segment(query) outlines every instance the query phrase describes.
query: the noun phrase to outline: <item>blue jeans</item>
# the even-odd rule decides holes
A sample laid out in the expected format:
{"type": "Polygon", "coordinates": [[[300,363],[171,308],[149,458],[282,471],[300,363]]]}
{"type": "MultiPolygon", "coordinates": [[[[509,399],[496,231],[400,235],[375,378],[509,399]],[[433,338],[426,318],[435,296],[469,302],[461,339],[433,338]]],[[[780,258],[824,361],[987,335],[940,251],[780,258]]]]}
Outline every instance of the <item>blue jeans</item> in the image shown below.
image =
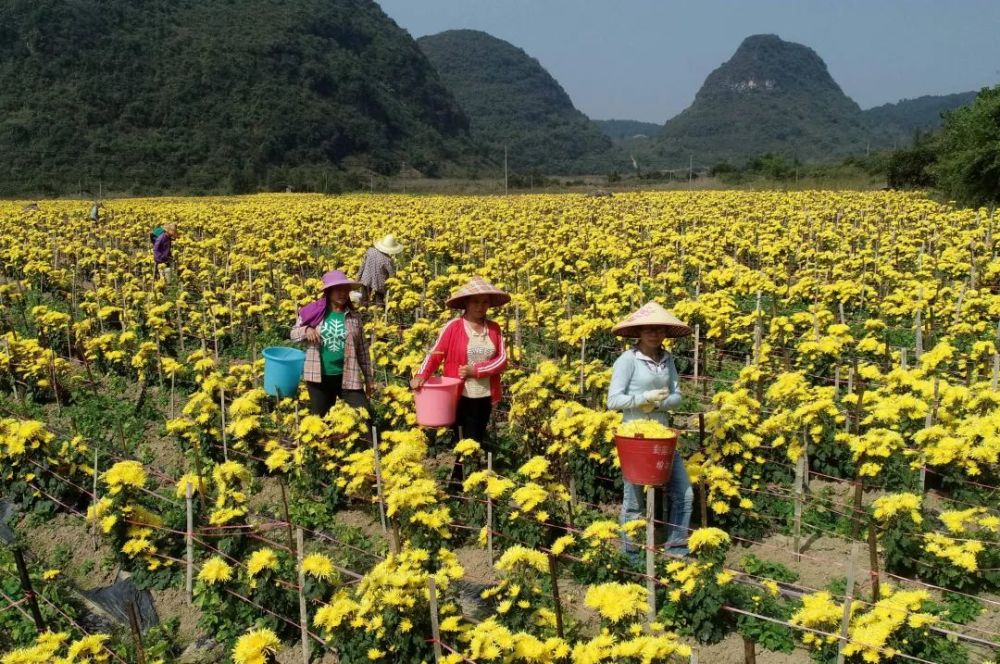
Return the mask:
{"type": "MultiPolygon", "coordinates": [[[[693,504],[693,490],[683,461],[679,453],[675,453],[670,480],[666,486],[668,500],[663,500],[663,512],[660,518],[667,523],[667,546],[683,546],[687,539],[693,504]]],[[[620,517],[620,523],[646,518],[645,491],[643,486],[624,482],[623,501],[620,517]]],[[[634,551],[635,547],[627,546],[625,548],[626,552],[634,551]]]]}

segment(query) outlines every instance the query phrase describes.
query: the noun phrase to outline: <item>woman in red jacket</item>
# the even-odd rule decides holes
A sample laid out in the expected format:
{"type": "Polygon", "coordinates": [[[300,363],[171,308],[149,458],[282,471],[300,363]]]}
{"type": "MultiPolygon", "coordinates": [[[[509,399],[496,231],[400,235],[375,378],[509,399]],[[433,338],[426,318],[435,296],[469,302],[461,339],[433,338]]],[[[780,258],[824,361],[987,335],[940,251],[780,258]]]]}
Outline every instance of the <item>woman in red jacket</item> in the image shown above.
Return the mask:
{"type": "Polygon", "coordinates": [[[500,376],[507,366],[507,357],[503,339],[499,325],[485,317],[489,308],[504,305],[510,301],[510,295],[476,276],[447,300],[446,305],[451,308],[464,310],[462,316],[451,321],[444,326],[430,352],[411,381],[411,386],[418,391],[443,362],[443,376],[459,378],[464,381],[462,393],[457,406],[455,427],[457,439],[459,427],[463,437],[473,439],[487,448],[486,433],[492,409],[501,399],[501,387],[500,376]]]}

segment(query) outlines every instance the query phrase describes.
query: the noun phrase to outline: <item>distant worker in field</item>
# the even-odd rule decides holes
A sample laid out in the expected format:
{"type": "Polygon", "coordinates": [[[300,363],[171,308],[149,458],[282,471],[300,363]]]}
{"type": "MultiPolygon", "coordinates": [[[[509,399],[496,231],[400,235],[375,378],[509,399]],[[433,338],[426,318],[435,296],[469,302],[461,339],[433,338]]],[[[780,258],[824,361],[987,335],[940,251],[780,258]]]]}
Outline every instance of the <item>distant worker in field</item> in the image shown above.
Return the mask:
{"type": "MultiPolygon", "coordinates": [[[[637,339],[637,343],[621,354],[614,364],[607,400],[607,408],[623,411],[623,421],[649,419],[668,425],[667,412],[677,407],[681,402],[679,377],[672,355],[661,347],[665,339],[690,335],[692,330],[657,303],[651,301],[613,327],[612,331],[619,336],[637,339]]],[[[686,555],[688,534],[693,501],[693,492],[685,466],[679,452],[676,452],[666,494],[669,501],[664,501],[662,518],[668,525],[665,547],[669,554],[686,555]]],[[[644,487],[625,482],[623,502],[620,517],[621,524],[644,517],[645,505],[644,487]]],[[[633,553],[635,548],[627,545],[626,552],[633,553]]]]}
{"type": "Polygon", "coordinates": [[[104,207],[102,203],[95,200],[91,206],[89,214],[89,218],[92,223],[97,223],[100,219],[100,210],[104,207]]]}
{"type": "Polygon", "coordinates": [[[445,302],[448,307],[462,310],[463,314],[445,325],[430,352],[411,381],[411,387],[418,391],[443,362],[443,376],[464,380],[456,412],[454,431],[456,441],[461,437],[476,440],[487,451],[493,451],[487,440],[487,428],[493,407],[499,403],[502,395],[500,376],[507,366],[507,356],[500,325],[487,318],[488,308],[501,306],[510,302],[511,296],[476,275],[445,302]]]}
{"type": "Polygon", "coordinates": [[[375,242],[373,247],[369,248],[364,256],[358,280],[365,290],[364,299],[371,303],[381,304],[385,302],[387,280],[395,274],[396,270],[392,257],[400,253],[404,248],[393,235],[388,235],[375,242]]]}
{"type": "Polygon", "coordinates": [[[303,374],[310,400],[310,412],[323,417],[334,405],[339,397],[354,408],[364,408],[370,412],[369,395],[374,392],[373,370],[361,319],[351,303],[350,292],[361,284],[352,281],[339,269],[324,273],[322,280],[323,288],[322,296],[299,310],[297,320],[289,335],[292,341],[308,343],[303,374]]]}
{"type": "Polygon", "coordinates": [[[158,277],[161,276],[168,280],[171,276],[170,272],[173,263],[172,248],[172,241],[178,234],[176,223],[170,223],[163,226],[162,231],[157,236],[155,228],[151,235],[155,237],[153,244],[154,276],[158,277]]]}

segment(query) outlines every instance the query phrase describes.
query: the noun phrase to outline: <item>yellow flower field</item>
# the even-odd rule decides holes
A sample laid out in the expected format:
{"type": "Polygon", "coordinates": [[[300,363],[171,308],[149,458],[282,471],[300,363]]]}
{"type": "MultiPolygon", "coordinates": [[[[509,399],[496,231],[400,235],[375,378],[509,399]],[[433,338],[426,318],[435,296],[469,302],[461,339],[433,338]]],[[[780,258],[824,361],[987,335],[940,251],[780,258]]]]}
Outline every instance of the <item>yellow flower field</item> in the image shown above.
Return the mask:
{"type": "MultiPolygon", "coordinates": [[[[991,210],[957,209],[914,194],[890,192],[725,192],[490,197],[277,195],[107,200],[102,221],[91,222],[81,201],[0,202],[0,495],[39,515],[71,515],[143,584],[184,590],[188,564],[187,487],[191,485],[193,602],[203,631],[223,642],[232,662],[257,662],[306,638],[314,653],[336,652],[342,661],[681,662],[705,645],[739,635],[769,649],[835,659],[840,646],[848,662],[959,661],[991,655],[989,621],[1000,605],[1000,269],[991,210]],[[689,561],[645,548],[647,523],[616,523],[622,485],[613,435],[666,430],[651,420],[621,428],[620,415],[604,408],[613,362],[625,347],[611,326],[649,300],[657,300],[697,332],[668,343],[682,377],[683,402],[671,418],[696,494],[689,561]],[[341,402],[324,418],[306,414],[307,392],[278,400],[263,391],[261,349],[288,341],[297,310],[318,296],[327,269],[356,275],[366,249],[388,232],[404,244],[384,307],[361,308],[377,381],[374,423],[341,402]],[[443,302],[474,274],[511,293],[513,302],[494,311],[511,358],[495,419],[493,467],[480,444],[416,426],[409,380],[452,312],[443,302]],[[798,570],[741,560],[737,547],[791,546],[821,535],[865,554],[828,560],[830,587],[797,586],[798,570]],[[488,549],[494,565],[478,618],[460,602],[469,551],[488,549]],[[149,231],[170,222],[178,225],[171,278],[154,276],[149,231]],[[364,513],[374,525],[366,532],[343,519],[347,511],[364,513]],[[448,480],[455,463],[465,465],[464,482],[448,480]],[[841,585],[849,564],[857,584],[841,585]],[[839,639],[845,600],[850,618],[839,639]]],[[[90,635],[46,604],[51,631],[36,636],[33,622],[12,609],[0,621],[0,663],[51,661],[68,646],[67,661],[138,661],[127,635],[90,635]]],[[[72,603],[72,572],[41,559],[31,573],[45,598],[72,603]]],[[[12,562],[0,556],[0,584],[14,607],[22,596],[12,562]]],[[[145,661],[172,661],[179,645],[158,634],[145,661]]]]}

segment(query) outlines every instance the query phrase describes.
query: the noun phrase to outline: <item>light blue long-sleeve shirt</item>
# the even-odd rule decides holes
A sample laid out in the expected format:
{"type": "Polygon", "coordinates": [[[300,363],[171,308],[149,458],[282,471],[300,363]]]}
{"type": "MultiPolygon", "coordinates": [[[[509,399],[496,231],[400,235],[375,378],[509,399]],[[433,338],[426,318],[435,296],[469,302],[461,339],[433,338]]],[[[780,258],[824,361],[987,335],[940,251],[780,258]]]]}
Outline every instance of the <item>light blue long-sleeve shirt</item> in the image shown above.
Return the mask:
{"type": "Polygon", "coordinates": [[[625,351],[614,363],[612,376],[607,399],[607,407],[612,410],[622,410],[624,422],[635,419],[652,419],[668,425],[666,412],[673,409],[681,403],[682,398],[678,373],[671,354],[665,351],[659,363],[645,356],[634,347],[625,351]],[[666,399],[654,404],[654,411],[647,413],[639,408],[647,403],[643,396],[646,391],[668,389],[670,393],[666,399]]]}

